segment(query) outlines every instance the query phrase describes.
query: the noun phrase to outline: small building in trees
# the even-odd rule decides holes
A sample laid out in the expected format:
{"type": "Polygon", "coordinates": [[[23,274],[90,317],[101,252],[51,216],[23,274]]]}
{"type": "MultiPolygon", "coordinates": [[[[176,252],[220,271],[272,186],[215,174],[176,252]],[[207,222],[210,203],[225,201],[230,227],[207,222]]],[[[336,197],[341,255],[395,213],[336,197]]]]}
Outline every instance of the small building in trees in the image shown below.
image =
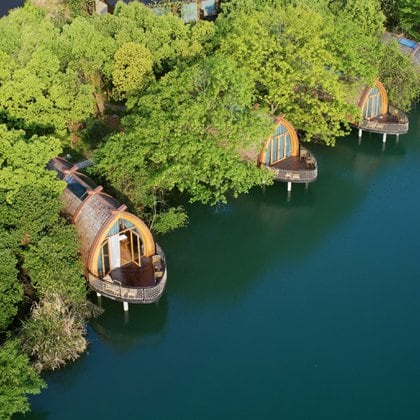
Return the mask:
{"type": "Polygon", "coordinates": [[[405,113],[389,105],[387,92],[383,84],[378,79],[373,86],[368,86],[361,88],[358,97],[358,106],[361,112],[360,121],[356,125],[359,130],[359,137],[361,137],[363,131],[383,134],[384,143],[388,134],[398,135],[408,133],[408,119],[405,113]]]}
{"type": "Polygon", "coordinates": [[[64,215],[69,218],[76,227],[79,239],[79,249],[89,287],[99,294],[124,303],[124,309],[128,310],[128,303],[152,303],[158,301],[164,291],[167,278],[167,270],[164,253],[154,239],[149,229],[142,220],[127,211],[127,207],[121,204],[114,198],[104,192],[102,187],[97,185],[88,177],[79,171],[81,167],[71,163],[64,159],[57,157],[49,162],[48,168],[57,172],[59,178],[68,184],[61,196],[64,215]]]}
{"type": "Polygon", "coordinates": [[[420,43],[416,41],[406,38],[401,35],[389,32],[386,32],[383,36],[383,40],[385,43],[389,43],[395,40],[400,51],[407,55],[416,66],[420,68],[420,43]]]}
{"type": "MultiPolygon", "coordinates": [[[[195,22],[201,19],[214,19],[219,12],[220,4],[220,0],[140,0],[142,3],[156,11],[157,14],[162,14],[165,10],[169,10],[176,14],[181,16],[185,23],[195,22]]],[[[108,5],[108,9],[112,14],[117,0],[104,0],[108,5]]],[[[132,0],[123,0],[128,3],[132,0]]]]}
{"type": "Polygon", "coordinates": [[[270,171],[274,172],[276,180],[288,183],[288,190],[290,190],[292,183],[303,183],[307,184],[316,180],[318,173],[318,168],[316,159],[309,151],[300,144],[296,131],[290,122],[288,122],[283,116],[275,118],[275,124],[274,133],[265,140],[258,157],[258,164],[266,166],[270,171]]]}

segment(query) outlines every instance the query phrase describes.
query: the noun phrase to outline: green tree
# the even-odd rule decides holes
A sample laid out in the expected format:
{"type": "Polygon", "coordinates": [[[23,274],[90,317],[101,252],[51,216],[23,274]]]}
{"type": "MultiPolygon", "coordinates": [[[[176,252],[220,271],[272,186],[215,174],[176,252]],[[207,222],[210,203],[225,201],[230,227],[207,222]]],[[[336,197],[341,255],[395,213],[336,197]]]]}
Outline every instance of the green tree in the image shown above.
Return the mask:
{"type": "Polygon", "coordinates": [[[380,62],[380,67],[379,78],[386,87],[390,103],[396,107],[404,111],[408,111],[412,105],[420,96],[420,72],[414,66],[410,59],[400,51],[395,41],[384,47],[382,58],[380,62]]]}
{"type": "Polygon", "coordinates": [[[57,133],[64,137],[66,130],[80,122],[87,119],[94,111],[93,85],[80,79],[78,69],[69,67],[61,53],[63,36],[43,12],[31,6],[27,6],[14,12],[0,21],[0,55],[2,59],[0,63],[0,118],[17,128],[23,128],[33,133],[44,134],[57,133]]]}
{"type": "Polygon", "coordinates": [[[387,18],[387,26],[390,31],[402,32],[406,34],[406,36],[411,37],[416,40],[420,40],[420,8],[417,0],[382,0],[381,2],[383,11],[387,18]]]}
{"type": "MultiPolygon", "coordinates": [[[[124,132],[111,137],[97,155],[96,171],[105,175],[114,187],[128,197],[137,209],[152,223],[157,211],[168,192],[173,191],[185,192],[192,202],[197,201],[213,204],[226,201],[228,195],[249,191],[252,186],[270,182],[270,175],[256,167],[256,162],[245,162],[238,152],[256,144],[260,147],[262,139],[266,137],[272,128],[272,122],[263,111],[250,107],[254,104],[253,83],[244,69],[237,66],[234,60],[226,56],[216,55],[189,67],[174,70],[148,88],[146,92],[137,98],[133,97],[129,102],[132,112],[124,120],[124,132]]],[[[172,211],[167,217],[172,217],[177,213],[172,211]]]]}
{"type": "Polygon", "coordinates": [[[250,77],[254,79],[257,92],[257,98],[260,103],[268,106],[273,116],[285,113],[295,127],[305,132],[307,139],[320,138],[327,144],[334,144],[336,137],[344,134],[348,129],[346,123],[348,115],[356,115],[356,109],[351,104],[352,86],[344,81],[342,72],[343,66],[338,55],[331,47],[330,40],[334,32],[334,21],[330,15],[326,15],[302,2],[289,5],[285,5],[278,1],[278,7],[265,6],[260,2],[255,2],[252,8],[252,0],[248,0],[245,10],[237,11],[218,21],[222,32],[220,44],[222,52],[233,57],[249,71],[250,77]]]}
{"type": "Polygon", "coordinates": [[[6,419],[11,417],[14,413],[24,413],[30,410],[27,396],[33,394],[38,394],[45,384],[33,367],[31,367],[28,357],[20,351],[20,344],[18,340],[14,339],[5,342],[0,348],[0,418],[6,419]]]}
{"type": "Polygon", "coordinates": [[[141,44],[130,42],[122,45],[116,52],[114,58],[114,69],[112,75],[113,79],[114,93],[117,98],[124,98],[134,93],[143,87],[148,77],[151,78],[153,67],[153,59],[149,50],[141,44]]]}
{"type": "Polygon", "coordinates": [[[8,241],[2,238],[0,240],[0,261],[2,261],[0,268],[0,305],[2,309],[0,313],[0,336],[4,333],[12,320],[13,320],[17,313],[18,306],[23,297],[23,289],[21,284],[18,279],[18,268],[17,270],[18,261],[16,257],[9,248],[3,248],[8,241]]]}

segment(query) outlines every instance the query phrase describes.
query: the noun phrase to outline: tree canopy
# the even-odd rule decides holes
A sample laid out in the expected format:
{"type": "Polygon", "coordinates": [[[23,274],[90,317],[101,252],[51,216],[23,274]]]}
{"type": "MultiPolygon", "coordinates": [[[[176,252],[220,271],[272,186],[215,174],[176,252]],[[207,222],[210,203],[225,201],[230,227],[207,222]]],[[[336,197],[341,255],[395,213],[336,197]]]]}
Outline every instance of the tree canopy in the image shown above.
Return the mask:
{"type": "Polygon", "coordinates": [[[181,195],[191,202],[215,204],[244,193],[254,186],[272,183],[270,173],[257,166],[255,156],[272,130],[274,118],[284,114],[299,131],[302,140],[334,145],[336,139],[349,131],[349,120],[357,120],[361,112],[354,106],[360,86],[370,85],[379,77],[387,89],[391,103],[405,110],[419,97],[419,72],[394,44],[385,46],[380,42],[386,20],[388,29],[402,31],[418,39],[419,10],[416,0],[222,0],[222,14],[214,21],[201,21],[188,24],[167,9],[153,10],[138,2],[118,2],[114,14],[94,15],[92,1],[70,0],[32,0],[0,20],[0,258],[3,264],[0,269],[0,349],[1,391],[0,416],[27,411],[26,395],[39,391],[42,383],[30,363],[41,369],[54,369],[77,357],[86,347],[84,322],[91,309],[87,303],[81,264],[78,258],[76,232],[60,215],[60,196],[65,184],[45,169],[47,162],[65,149],[72,154],[86,153],[97,161],[91,172],[110,188],[157,232],[164,232],[187,223],[187,215],[177,199],[181,195]],[[10,373],[20,375],[12,383],[10,373]]]}

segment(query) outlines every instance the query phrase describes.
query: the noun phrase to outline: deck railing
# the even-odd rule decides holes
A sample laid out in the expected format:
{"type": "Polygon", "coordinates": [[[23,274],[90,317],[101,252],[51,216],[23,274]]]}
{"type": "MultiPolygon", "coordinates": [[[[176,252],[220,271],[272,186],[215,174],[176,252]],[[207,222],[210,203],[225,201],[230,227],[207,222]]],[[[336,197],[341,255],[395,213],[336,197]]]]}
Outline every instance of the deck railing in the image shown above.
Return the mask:
{"type": "Polygon", "coordinates": [[[98,293],[115,300],[121,301],[125,301],[129,303],[153,303],[159,300],[165,290],[167,279],[167,270],[165,256],[161,248],[156,244],[158,254],[162,260],[164,269],[163,274],[158,283],[154,285],[145,287],[131,287],[123,286],[119,281],[115,280],[108,276],[109,279],[101,278],[89,272],[88,275],[88,281],[91,288],[98,293]]]}
{"type": "Polygon", "coordinates": [[[134,303],[151,303],[156,302],[160,298],[164,291],[167,279],[167,272],[166,268],[160,282],[153,286],[143,287],[127,287],[116,281],[104,281],[90,273],[88,276],[89,286],[95,291],[103,295],[111,298],[115,300],[124,301],[134,303]]]}
{"type": "Polygon", "coordinates": [[[318,173],[317,162],[315,158],[308,149],[301,147],[300,152],[300,158],[303,162],[303,166],[297,170],[276,168],[271,168],[275,173],[276,179],[284,182],[303,183],[312,182],[316,180],[318,173]]]}
{"type": "Polygon", "coordinates": [[[403,134],[408,132],[409,124],[408,118],[406,114],[400,110],[393,107],[389,107],[389,113],[382,116],[377,117],[371,120],[363,120],[358,127],[366,131],[381,133],[392,134],[403,134]]]}

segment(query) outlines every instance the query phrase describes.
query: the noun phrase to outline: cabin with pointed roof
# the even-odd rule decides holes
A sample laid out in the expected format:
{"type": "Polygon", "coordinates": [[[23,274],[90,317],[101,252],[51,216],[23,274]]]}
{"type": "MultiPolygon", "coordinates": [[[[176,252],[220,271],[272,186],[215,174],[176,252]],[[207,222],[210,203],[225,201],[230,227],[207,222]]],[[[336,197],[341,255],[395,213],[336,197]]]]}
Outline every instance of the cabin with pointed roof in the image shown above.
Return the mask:
{"type": "Polygon", "coordinates": [[[290,122],[282,116],[275,119],[275,124],[274,133],[265,140],[258,156],[258,164],[265,166],[274,173],[275,180],[288,183],[289,191],[292,183],[303,183],[307,184],[316,180],[318,173],[318,167],[316,159],[309,151],[300,144],[296,131],[290,122]]]}
{"type": "Polygon", "coordinates": [[[58,178],[64,181],[67,185],[61,196],[64,215],[75,224],[79,239],[79,249],[89,287],[99,294],[115,300],[124,302],[124,309],[128,310],[128,303],[152,303],[158,301],[165,289],[167,277],[167,270],[165,256],[162,250],[155,241],[149,229],[143,221],[128,211],[126,206],[121,204],[114,198],[104,192],[102,187],[97,185],[87,176],[79,171],[80,167],[69,162],[62,158],[58,157],[51,160],[47,167],[57,172],[58,178]]]}
{"type": "Polygon", "coordinates": [[[377,79],[372,86],[365,86],[358,95],[358,104],[361,114],[360,122],[355,124],[359,130],[359,137],[361,137],[363,131],[383,134],[384,142],[386,139],[386,135],[391,134],[398,135],[408,133],[409,124],[407,115],[401,111],[389,105],[388,96],[384,85],[377,79]]]}

